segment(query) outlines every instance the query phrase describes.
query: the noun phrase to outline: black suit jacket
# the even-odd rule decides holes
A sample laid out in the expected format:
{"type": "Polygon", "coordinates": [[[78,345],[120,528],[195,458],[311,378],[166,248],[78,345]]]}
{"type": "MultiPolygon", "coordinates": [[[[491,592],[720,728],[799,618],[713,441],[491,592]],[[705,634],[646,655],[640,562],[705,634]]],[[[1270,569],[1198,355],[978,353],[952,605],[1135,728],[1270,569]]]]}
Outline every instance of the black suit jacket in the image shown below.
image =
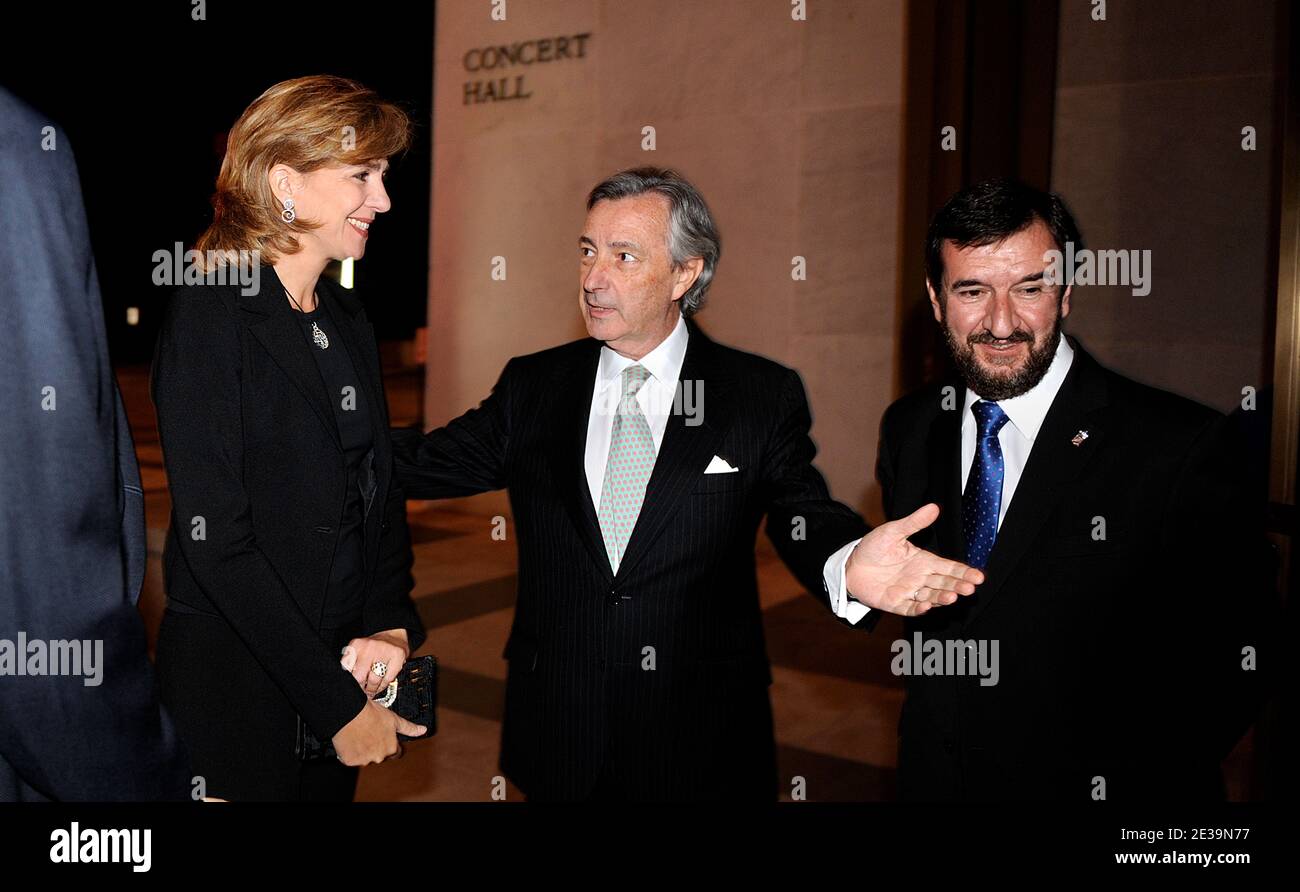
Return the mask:
{"type": "MultiPolygon", "coordinates": [[[[996,685],[982,686],[974,675],[910,675],[900,723],[900,794],[913,799],[1090,799],[1103,777],[1107,799],[1222,796],[1218,765],[1249,721],[1258,696],[1257,672],[1242,671],[1242,647],[1258,645],[1258,605],[1267,588],[1268,554],[1245,509],[1221,415],[1188,400],[1144,386],[1104,369],[1073,341],[1075,360],[1043,423],[990,555],[985,581],[973,596],[906,622],[906,640],[998,641],[1000,677],[996,685]]],[[[912,539],[919,546],[962,561],[960,431],[965,384],[949,380],[905,397],[889,407],[882,422],[878,472],[887,516],[897,518],[932,500],[943,509],[937,524],[912,539]]]]}
{"type": "Polygon", "coordinates": [[[532,798],[577,798],[589,794],[603,768],[626,794],[639,799],[774,798],[776,790],[773,732],[767,689],[771,678],[763,637],[754,558],[755,536],[764,513],[776,549],[807,588],[822,594],[822,565],[834,550],[867,530],[859,515],[830,499],[822,476],[814,469],[808,405],[798,374],[771,361],[716,344],[691,323],[680,379],[703,382],[702,424],[690,425],[682,413],[671,415],[628,549],[616,575],[611,572],[584,470],[585,438],[601,343],[590,338],[509,361],[490,397],[480,407],[429,433],[394,431],[397,474],[409,497],[440,498],[508,487],[516,530],[519,573],[515,619],[504,654],[509,662],[501,763],[512,780],[532,798]],[[728,474],[703,474],[715,454],[741,470],[728,474]]]}
{"type": "MultiPolygon", "coordinates": [[[[187,285],[177,290],[168,304],[157,346],[151,383],[174,512],[163,556],[169,603],[223,617],[319,737],[328,739],[362,710],[366,695],[320,636],[324,599],[341,522],[347,480],[345,460],[329,394],[272,266],[262,266],[257,294],[243,295],[238,285],[187,285]],[[194,518],[203,517],[206,539],[194,539],[194,518]]],[[[362,635],[393,628],[406,628],[413,652],[426,637],[410,598],[412,556],[402,491],[392,483],[388,417],[373,329],[356,297],[323,277],[316,290],[332,314],[372,412],[376,488],[364,524],[368,592],[364,607],[362,635]]]]}
{"type": "Polygon", "coordinates": [[[190,770],[170,718],[160,709],[142,623],[136,609],[145,563],[143,495],[130,432],[109,361],[102,306],[76,168],[65,132],[56,128],[54,150],[43,151],[41,133],[49,120],[0,89],[0,176],[5,184],[0,204],[0,296],[7,318],[7,344],[0,352],[0,403],[5,409],[0,446],[0,638],[13,642],[21,632],[31,640],[99,641],[98,684],[87,685],[81,675],[0,677],[0,801],[188,799],[190,770]]]}

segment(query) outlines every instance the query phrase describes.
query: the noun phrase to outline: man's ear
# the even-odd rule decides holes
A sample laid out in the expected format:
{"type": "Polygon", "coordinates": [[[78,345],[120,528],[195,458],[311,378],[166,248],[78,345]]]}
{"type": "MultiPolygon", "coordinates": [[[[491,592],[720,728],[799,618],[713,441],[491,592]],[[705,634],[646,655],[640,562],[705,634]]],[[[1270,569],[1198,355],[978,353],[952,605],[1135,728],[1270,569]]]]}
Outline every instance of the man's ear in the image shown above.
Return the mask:
{"type": "Polygon", "coordinates": [[[1067,285],[1063,293],[1060,305],[1060,311],[1059,315],[1062,320],[1069,315],[1070,309],[1070,298],[1072,290],[1072,285],[1067,285]]]}
{"type": "Polygon", "coordinates": [[[934,317],[937,322],[942,323],[943,319],[942,308],[939,302],[939,298],[934,287],[927,277],[926,286],[934,317]]]}
{"type": "Polygon", "coordinates": [[[686,261],[678,267],[672,295],[673,300],[679,300],[694,285],[703,269],[703,258],[696,257],[686,261]]]}

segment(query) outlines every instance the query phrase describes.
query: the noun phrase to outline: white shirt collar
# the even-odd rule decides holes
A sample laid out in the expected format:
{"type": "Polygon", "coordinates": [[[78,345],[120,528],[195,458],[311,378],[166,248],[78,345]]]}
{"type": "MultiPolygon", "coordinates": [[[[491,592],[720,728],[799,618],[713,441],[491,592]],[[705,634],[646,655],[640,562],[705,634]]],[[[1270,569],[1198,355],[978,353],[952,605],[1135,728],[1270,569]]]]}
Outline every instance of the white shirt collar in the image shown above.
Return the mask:
{"type": "MultiPolygon", "coordinates": [[[[998,405],[1008,417],[1010,423],[1029,441],[1034,441],[1051,406],[1072,364],[1074,352],[1063,333],[1060,338],[1051,364],[1041,380],[1027,392],[1015,397],[999,401],[998,405]]],[[[973,421],[972,404],[982,398],[967,386],[963,414],[963,425],[973,421]]]]}
{"type": "Polygon", "coordinates": [[[623,356],[607,346],[602,346],[598,369],[598,389],[602,391],[616,384],[625,369],[636,364],[644,366],[659,383],[672,387],[676,386],[684,359],[689,335],[684,318],[679,315],[675,326],[671,333],[651,351],[637,361],[623,356]]]}

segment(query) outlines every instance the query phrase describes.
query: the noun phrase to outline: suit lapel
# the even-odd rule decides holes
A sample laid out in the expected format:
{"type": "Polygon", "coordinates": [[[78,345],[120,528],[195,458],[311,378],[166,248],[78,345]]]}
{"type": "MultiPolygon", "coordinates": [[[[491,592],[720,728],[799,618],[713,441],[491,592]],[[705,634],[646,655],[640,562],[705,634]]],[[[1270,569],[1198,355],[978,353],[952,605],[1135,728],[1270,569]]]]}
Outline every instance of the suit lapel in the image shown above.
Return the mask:
{"type": "Polygon", "coordinates": [[[978,588],[968,621],[973,621],[999,592],[1056,506],[1068,484],[1076,478],[1097,451],[1105,436],[1106,384],[1099,365],[1075,343],[1074,363],[1044,420],[1003,521],[985,569],[986,581],[978,588]],[[1076,446],[1073,442],[1077,433],[1085,429],[1089,435],[1076,446]]]}
{"type": "MultiPolygon", "coordinates": [[[[374,487],[365,506],[366,554],[367,566],[373,569],[377,564],[379,544],[378,530],[384,519],[384,511],[391,485],[391,453],[388,416],[373,326],[361,316],[362,305],[355,295],[323,277],[318,286],[318,294],[349,357],[361,390],[361,398],[366,401],[371,426],[374,487]],[[376,502],[382,510],[372,510],[376,502]]],[[[331,399],[338,399],[340,394],[332,394],[331,399]]]]}
{"type": "Polygon", "coordinates": [[[624,579],[649,550],[675,513],[678,505],[703,474],[730,422],[733,404],[731,379],[727,367],[718,361],[712,342],[694,325],[690,325],[689,341],[679,377],[679,387],[695,386],[703,397],[697,401],[700,423],[688,425],[684,413],[675,409],[669,416],[664,435],[646,491],[644,500],[616,578],[624,579]]]}
{"type": "Polygon", "coordinates": [[[283,286],[270,265],[261,267],[262,286],[255,295],[239,295],[239,305],[253,316],[249,324],[249,329],[308,402],[336,446],[341,450],[341,443],[331,403],[311,350],[283,294],[283,286]]]}
{"type": "Polygon", "coordinates": [[[678,382],[700,387],[704,398],[698,402],[700,424],[687,425],[684,412],[673,411],[669,418],[640,512],[616,578],[613,574],[586,476],[585,455],[592,395],[599,362],[601,342],[590,340],[572,365],[560,373],[559,399],[555,461],[559,489],[569,515],[591,557],[608,584],[625,578],[638,561],[643,558],[675,513],[676,507],[707,467],[732,416],[732,380],[728,369],[716,360],[712,342],[694,325],[688,323],[690,335],[678,382]]]}
{"type": "Polygon", "coordinates": [[[388,425],[381,385],[381,372],[375,352],[370,346],[375,344],[373,326],[356,315],[359,306],[351,295],[334,293],[333,284],[323,279],[318,291],[339,333],[359,380],[369,406],[373,408],[372,426],[378,434],[384,432],[388,425]]]}
{"type": "Polygon", "coordinates": [[[941,509],[941,513],[933,528],[937,541],[934,550],[937,554],[962,560],[965,553],[964,535],[960,524],[963,481],[960,476],[961,466],[961,394],[965,390],[963,384],[956,390],[959,396],[956,410],[941,410],[933,423],[928,444],[929,467],[927,500],[935,502],[941,509]]]}
{"type": "Polygon", "coordinates": [[[575,360],[557,376],[558,410],[556,420],[558,434],[554,457],[557,484],[570,518],[597,567],[609,583],[614,578],[601,534],[586,475],[585,462],[586,437],[601,346],[599,341],[589,338],[575,360]]]}

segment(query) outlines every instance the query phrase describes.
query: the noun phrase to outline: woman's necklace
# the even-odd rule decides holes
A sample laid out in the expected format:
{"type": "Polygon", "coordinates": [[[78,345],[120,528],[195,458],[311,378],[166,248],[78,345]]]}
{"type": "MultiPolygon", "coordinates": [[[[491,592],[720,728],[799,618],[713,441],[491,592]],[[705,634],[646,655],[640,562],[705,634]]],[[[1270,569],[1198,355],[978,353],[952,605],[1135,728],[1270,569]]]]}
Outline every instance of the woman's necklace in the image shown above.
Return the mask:
{"type": "MultiPolygon", "coordinates": [[[[312,320],[312,338],[314,343],[322,350],[327,349],[329,345],[329,341],[324,332],[320,329],[315,320],[312,320]]],[[[300,312],[304,312],[296,300],[286,287],[284,289],[286,294],[294,305],[300,312]]],[[[317,308],[319,308],[319,298],[317,295],[317,308]]]]}

